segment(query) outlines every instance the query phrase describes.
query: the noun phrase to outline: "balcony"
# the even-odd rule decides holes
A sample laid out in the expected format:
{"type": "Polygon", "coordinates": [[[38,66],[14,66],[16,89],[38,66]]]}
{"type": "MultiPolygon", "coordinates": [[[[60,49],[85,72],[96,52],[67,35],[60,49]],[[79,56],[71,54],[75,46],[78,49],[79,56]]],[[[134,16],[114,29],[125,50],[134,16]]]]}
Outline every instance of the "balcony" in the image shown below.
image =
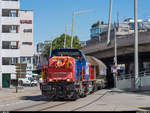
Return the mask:
{"type": "Polygon", "coordinates": [[[1,4],[2,8],[5,9],[20,9],[20,4],[19,0],[3,0],[1,4]]]}

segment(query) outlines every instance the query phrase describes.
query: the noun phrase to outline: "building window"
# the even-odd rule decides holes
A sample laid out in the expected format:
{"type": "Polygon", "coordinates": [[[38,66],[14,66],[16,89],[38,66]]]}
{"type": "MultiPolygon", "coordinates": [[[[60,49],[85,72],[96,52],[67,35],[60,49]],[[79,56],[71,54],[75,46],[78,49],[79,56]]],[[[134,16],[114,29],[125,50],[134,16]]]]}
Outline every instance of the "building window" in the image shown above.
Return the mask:
{"type": "Polygon", "coordinates": [[[2,25],[2,33],[18,33],[18,30],[19,26],[17,25],[2,25]]]}
{"type": "Polygon", "coordinates": [[[2,0],[5,1],[20,1],[18,0],[2,0]]]}
{"type": "Polygon", "coordinates": [[[18,9],[13,9],[15,10],[11,9],[2,9],[2,16],[5,17],[18,17],[18,9]]]}
{"type": "Polygon", "coordinates": [[[22,57],[20,58],[21,60],[22,65],[24,63],[26,63],[26,57],[22,57]]]}
{"type": "Polygon", "coordinates": [[[30,64],[31,64],[31,57],[27,57],[27,63],[30,64]]]}
{"type": "Polygon", "coordinates": [[[5,57],[3,58],[2,59],[2,65],[14,65],[18,63],[18,58],[11,58],[5,57]]]}
{"type": "Polygon", "coordinates": [[[12,42],[8,41],[3,41],[2,44],[2,49],[18,49],[19,47],[18,46],[19,42],[13,41],[12,42]]]}
{"type": "Polygon", "coordinates": [[[31,64],[32,62],[32,57],[21,57],[20,60],[21,58],[21,63],[24,64],[31,64]]]}

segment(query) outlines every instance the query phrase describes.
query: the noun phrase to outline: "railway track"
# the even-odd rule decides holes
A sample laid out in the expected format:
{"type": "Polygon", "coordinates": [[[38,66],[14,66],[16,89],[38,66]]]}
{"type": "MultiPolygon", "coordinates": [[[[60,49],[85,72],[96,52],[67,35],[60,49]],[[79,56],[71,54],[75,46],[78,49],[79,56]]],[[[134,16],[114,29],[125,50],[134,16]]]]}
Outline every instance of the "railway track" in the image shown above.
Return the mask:
{"type": "Polygon", "coordinates": [[[13,110],[16,111],[43,111],[57,107],[65,104],[68,104],[70,102],[45,102],[38,104],[25,107],[13,110]]]}
{"type": "MultiPolygon", "coordinates": [[[[71,103],[73,101],[62,102],[56,101],[52,101],[50,102],[45,102],[34,105],[29,106],[21,108],[14,110],[15,111],[46,111],[51,109],[54,108],[67,104],[71,103]]],[[[96,102],[97,101],[98,101],[103,98],[106,94],[110,92],[111,91],[107,91],[100,96],[94,100],[88,103],[87,104],[77,108],[76,108],[71,111],[77,111],[90,105],[96,102]]]]}
{"type": "Polygon", "coordinates": [[[76,108],[71,111],[76,111],[86,107],[90,105],[103,98],[106,94],[110,92],[111,91],[106,91],[106,92],[96,99],[88,103],[87,104],[77,108],[76,108]]]}

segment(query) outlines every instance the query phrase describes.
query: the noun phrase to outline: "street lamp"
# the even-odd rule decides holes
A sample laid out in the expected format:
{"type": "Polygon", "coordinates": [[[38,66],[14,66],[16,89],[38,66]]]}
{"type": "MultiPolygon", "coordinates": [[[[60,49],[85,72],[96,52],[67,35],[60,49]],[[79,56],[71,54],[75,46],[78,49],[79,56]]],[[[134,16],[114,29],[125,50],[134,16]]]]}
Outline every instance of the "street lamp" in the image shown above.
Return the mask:
{"type": "Polygon", "coordinates": [[[73,45],[74,30],[75,19],[75,15],[87,13],[96,11],[94,10],[86,10],[84,11],[74,12],[73,15],[73,19],[72,28],[72,32],[71,45],[71,49],[73,45]]]}
{"type": "Polygon", "coordinates": [[[67,29],[67,24],[65,27],[65,32],[64,45],[64,50],[66,47],[66,41],[67,29]]]}
{"type": "Polygon", "coordinates": [[[138,31],[137,18],[137,10],[138,12],[137,5],[137,0],[134,0],[134,15],[135,29],[135,59],[134,57],[135,62],[135,85],[137,88],[137,84],[136,83],[138,83],[139,72],[139,68],[138,65],[139,67],[138,60],[138,31]]]}
{"type": "Polygon", "coordinates": [[[52,49],[52,48],[53,38],[50,44],[50,52],[49,57],[51,57],[52,49]]]}
{"type": "Polygon", "coordinates": [[[110,34],[111,30],[110,32],[111,28],[111,23],[112,11],[112,0],[110,0],[110,5],[109,16],[109,20],[108,31],[107,44],[108,46],[110,43],[110,34]]]}
{"type": "Polygon", "coordinates": [[[54,40],[53,37],[57,35],[59,33],[57,33],[53,35],[52,36],[51,38],[52,40],[50,44],[50,52],[49,57],[51,57],[52,49],[52,45],[54,40]]]}
{"type": "Polygon", "coordinates": [[[115,67],[114,77],[115,81],[114,79],[115,85],[116,88],[117,86],[117,64],[118,66],[117,61],[117,45],[116,32],[116,26],[114,26],[114,34],[115,44],[114,42],[115,46],[114,49],[115,55],[114,59],[115,67]]]}

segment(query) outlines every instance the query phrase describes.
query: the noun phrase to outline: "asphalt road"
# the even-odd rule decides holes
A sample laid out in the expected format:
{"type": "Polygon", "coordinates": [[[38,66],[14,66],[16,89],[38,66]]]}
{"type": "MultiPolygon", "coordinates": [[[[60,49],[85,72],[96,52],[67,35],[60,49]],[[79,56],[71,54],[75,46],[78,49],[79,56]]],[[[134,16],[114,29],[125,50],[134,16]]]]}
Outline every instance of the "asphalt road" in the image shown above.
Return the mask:
{"type": "Polygon", "coordinates": [[[150,111],[150,92],[138,92],[134,93],[121,91],[117,89],[109,89],[111,90],[106,89],[100,90],[84,98],[81,98],[76,101],[60,100],[52,101],[48,101],[45,97],[41,96],[41,91],[40,93],[39,87],[34,87],[30,88],[25,88],[21,90],[16,94],[14,89],[6,89],[0,90],[0,111],[139,111],[137,110],[144,111],[150,111]]]}

